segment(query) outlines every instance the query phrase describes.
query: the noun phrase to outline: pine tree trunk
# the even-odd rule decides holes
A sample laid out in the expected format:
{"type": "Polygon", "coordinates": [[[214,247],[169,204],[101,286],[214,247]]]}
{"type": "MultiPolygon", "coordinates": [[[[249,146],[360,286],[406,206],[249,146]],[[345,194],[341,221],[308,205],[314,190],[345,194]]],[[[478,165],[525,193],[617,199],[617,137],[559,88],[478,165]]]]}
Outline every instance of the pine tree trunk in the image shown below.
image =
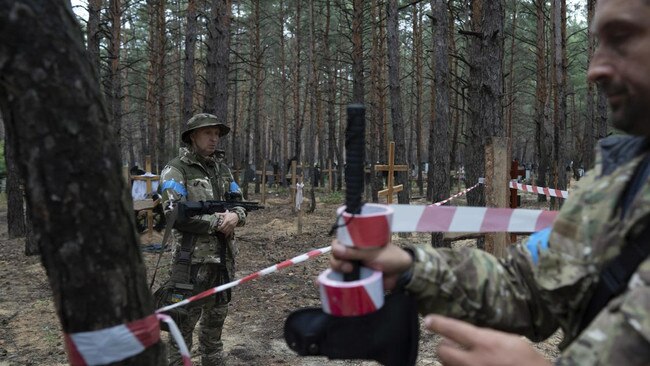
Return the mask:
{"type": "Polygon", "coordinates": [[[88,17],[86,33],[88,57],[98,77],[100,73],[100,47],[101,35],[100,28],[101,14],[102,0],[88,0],[88,17]]]}
{"type": "MultiPolygon", "coordinates": [[[[19,170],[20,159],[17,158],[17,147],[15,146],[16,137],[11,135],[12,129],[6,128],[4,148],[4,154],[6,162],[7,172],[6,183],[7,205],[7,217],[8,237],[11,238],[23,237],[26,232],[25,221],[24,198],[24,188],[21,181],[21,174],[19,170]]],[[[8,114],[3,109],[3,119],[6,127],[9,120],[15,118],[8,114]]]]}
{"type": "Polygon", "coordinates": [[[197,37],[197,15],[196,0],[188,0],[186,12],[186,24],[184,55],[183,72],[183,93],[182,116],[182,123],[184,124],[191,118],[194,113],[194,91],[196,83],[194,70],[195,58],[195,53],[197,37]]]}
{"type": "MultiPolygon", "coordinates": [[[[471,35],[472,41],[470,61],[471,65],[470,80],[470,103],[471,118],[469,130],[468,150],[469,156],[476,157],[468,160],[466,174],[468,186],[475,184],[485,173],[485,149],[488,137],[504,137],[505,133],[502,114],[502,92],[503,74],[502,70],[504,13],[502,0],[474,0],[472,19],[475,34],[471,35]]],[[[480,186],[468,193],[468,204],[475,206],[485,206],[484,189],[480,186]]]]}
{"type": "MultiPolygon", "coordinates": [[[[543,187],[547,186],[547,175],[549,163],[548,158],[550,154],[548,150],[548,132],[546,126],[546,107],[548,95],[547,93],[546,60],[546,2],[543,0],[536,0],[535,4],[536,8],[536,75],[536,92],[535,115],[535,123],[536,127],[535,136],[535,142],[538,165],[536,179],[536,185],[543,187]]],[[[538,201],[546,201],[546,195],[538,195],[538,201]]]]}
{"type": "MultiPolygon", "coordinates": [[[[446,199],[450,194],[449,127],[450,121],[449,74],[448,43],[449,17],[446,0],[431,0],[432,16],[432,28],[433,40],[432,49],[435,96],[429,135],[429,149],[430,153],[429,166],[436,168],[428,171],[428,179],[431,190],[432,203],[446,199]]],[[[444,245],[441,233],[434,233],[431,242],[434,247],[440,247],[444,245]]]]}
{"type": "MultiPolygon", "coordinates": [[[[398,26],[398,0],[388,0],[386,4],[387,18],[387,39],[388,61],[388,85],[390,97],[390,105],[391,119],[395,144],[395,164],[408,165],[405,141],[405,125],[403,119],[401,93],[400,70],[400,46],[398,26]]],[[[410,187],[408,179],[408,172],[398,172],[396,176],[396,184],[403,184],[403,190],[398,193],[398,202],[401,204],[408,204],[410,200],[410,187]]]]}
{"type": "MultiPolygon", "coordinates": [[[[594,133],[595,114],[594,87],[594,83],[588,80],[587,83],[586,118],[584,126],[584,133],[583,168],[586,170],[593,168],[594,162],[594,152],[596,139],[594,133]]],[[[594,14],[595,10],[596,0],[587,0],[587,22],[588,40],[588,63],[590,63],[594,55],[596,44],[596,40],[592,28],[594,14]]]]}
{"type": "Polygon", "coordinates": [[[122,121],[122,83],[120,65],[121,27],[121,17],[122,11],[121,0],[109,0],[109,8],[108,15],[110,26],[110,32],[108,52],[108,56],[110,61],[109,74],[107,77],[107,88],[106,93],[114,131],[116,135],[116,140],[118,144],[118,151],[121,151],[122,121]]]}
{"type": "MultiPolygon", "coordinates": [[[[22,174],[29,177],[26,186],[28,204],[43,263],[51,285],[55,307],[65,334],[97,330],[145,318],[154,313],[153,301],[146,282],[146,273],[137,239],[131,201],[123,179],[117,150],[94,70],[87,58],[80,31],[73,15],[64,1],[21,0],[19,8],[14,0],[0,0],[0,22],[5,28],[0,37],[0,79],[0,105],[9,134],[16,143],[15,152],[26,159],[19,159],[22,174]]],[[[113,364],[124,365],[158,365],[163,363],[163,344],[158,342],[137,355],[113,364]]]]}
{"type": "Polygon", "coordinates": [[[364,10],[363,5],[363,0],[353,0],[353,7],[352,32],[352,65],[353,83],[352,102],[355,103],[364,104],[365,100],[364,96],[365,90],[363,48],[362,39],[363,41],[363,18],[364,10]]]}

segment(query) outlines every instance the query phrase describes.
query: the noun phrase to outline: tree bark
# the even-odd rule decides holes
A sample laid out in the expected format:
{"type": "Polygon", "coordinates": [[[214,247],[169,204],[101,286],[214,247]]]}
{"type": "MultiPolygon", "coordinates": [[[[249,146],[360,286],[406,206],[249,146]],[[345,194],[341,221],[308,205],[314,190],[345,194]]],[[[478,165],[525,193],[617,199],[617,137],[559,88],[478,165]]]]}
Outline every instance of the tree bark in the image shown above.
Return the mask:
{"type": "Polygon", "coordinates": [[[423,79],[423,46],[422,13],[420,5],[413,5],[413,53],[414,81],[415,109],[414,113],[415,135],[415,157],[417,173],[417,184],[420,196],[424,196],[424,183],[422,171],[423,153],[422,149],[423,139],[423,121],[422,103],[424,94],[423,79]]]}
{"type": "MultiPolygon", "coordinates": [[[[20,159],[17,159],[18,153],[15,146],[16,137],[12,135],[13,130],[6,128],[4,148],[4,153],[7,171],[6,183],[7,203],[7,217],[8,237],[11,238],[23,237],[26,232],[25,221],[24,198],[24,190],[19,169],[20,159]]],[[[11,110],[2,110],[4,124],[7,125],[9,120],[15,119],[15,117],[9,114],[11,110]]]]}
{"type": "MultiPolygon", "coordinates": [[[[393,128],[393,136],[395,143],[395,163],[398,164],[408,165],[405,141],[405,137],[401,95],[400,68],[400,46],[398,26],[398,0],[388,0],[386,4],[387,18],[387,38],[388,60],[388,71],[390,102],[391,120],[393,128]]],[[[401,204],[408,204],[410,200],[410,186],[408,178],[408,172],[398,172],[396,176],[396,184],[403,184],[403,190],[398,193],[398,202],[401,204]]]]}
{"type": "MultiPolygon", "coordinates": [[[[553,187],[557,189],[566,189],[566,179],[565,160],[564,153],[566,149],[564,136],[566,128],[567,108],[566,85],[566,0],[554,0],[553,5],[553,11],[554,69],[554,149],[553,157],[554,161],[554,178],[553,187]]],[[[559,210],[558,200],[552,197],[551,201],[554,208],[559,210]]]]}
{"type": "Polygon", "coordinates": [[[295,128],[294,153],[293,157],[299,161],[301,160],[301,151],[302,139],[303,121],[300,112],[300,108],[301,104],[300,97],[301,67],[301,30],[300,32],[301,24],[301,5],[302,1],[296,1],[296,28],[294,38],[295,36],[295,52],[294,56],[295,58],[293,74],[294,74],[293,96],[294,100],[294,122],[295,128]]]}
{"type": "Polygon", "coordinates": [[[120,66],[121,32],[121,23],[122,9],[121,0],[109,0],[109,6],[108,17],[110,25],[110,32],[108,52],[108,57],[110,61],[109,74],[107,78],[107,83],[106,94],[112,121],[113,128],[118,146],[118,151],[121,152],[122,120],[122,82],[120,66]]]}
{"type": "Polygon", "coordinates": [[[355,103],[364,104],[365,87],[364,70],[363,47],[362,41],[363,39],[363,30],[364,0],[353,0],[353,7],[352,34],[352,65],[353,83],[352,102],[355,103]]]}
{"type": "MultiPolygon", "coordinates": [[[[549,163],[548,158],[550,154],[547,147],[549,138],[546,125],[547,117],[546,108],[548,95],[547,92],[546,57],[546,2],[543,0],[536,0],[535,4],[536,8],[536,92],[535,115],[535,142],[538,165],[536,180],[537,185],[543,187],[547,186],[547,174],[549,163]]],[[[538,201],[546,201],[546,195],[538,195],[538,201]]]]}
{"type": "Polygon", "coordinates": [[[98,78],[99,80],[100,70],[100,44],[101,38],[100,27],[102,0],[88,0],[88,19],[86,32],[88,56],[98,78]]]}
{"type": "MultiPolygon", "coordinates": [[[[94,70],[86,56],[81,33],[66,1],[0,0],[0,61],[0,105],[10,136],[15,137],[15,151],[25,159],[20,159],[21,174],[30,178],[26,182],[27,199],[42,260],[51,285],[56,309],[65,334],[97,330],[141,319],[153,313],[153,301],[146,283],[146,273],[138,243],[131,201],[123,179],[117,150],[94,70]]],[[[159,342],[135,356],[115,363],[121,365],[160,365],[163,361],[163,344],[159,342]]]]}
{"type": "Polygon", "coordinates": [[[228,105],[228,86],[230,39],[230,25],[232,0],[212,0],[210,20],[208,36],[208,49],[206,69],[206,84],[205,111],[213,114],[224,123],[227,123],[228,113],[227,109],[228,105]]]}
{"type": "Polygon", "coordinates": [[[197,15],[196,0],[188,0],[186,12],[186,24],[184,55],[183,72],[183,90],[182,123],[181,130],[184,130],[184,124],[194,115],[194,91],[196,83],[194,69],[197,32],[197,15]]]}
{"type": "MultiPolygon", "coordinates": [[[[467,185],[472,185],[478,182],[478,178],[485,176],[485,149],[488,137],[505,137],[502,108],[503,74],[502,70],[504,13],[502,0],[473,0],[473,6],[472,23],[477,36],[473,36],[471,41],[470,102],[471,119],[469,129],[468,149],[469,155],[476,158],[468,159],[466,173],[467,185]]],[[[480,186],[468,193],[468,204],[475,206],[485,206],[484,188],[480,186]]]]}
{"type": "MultiPolygon", "coordinates": [[[[595,113],[594,90],[594,83],[588,80],[587,85],[586,117],[584,126],[583,161],[584,166],[583,167],[586,171],[594,167],[594,155],[596,139],[594,133],[595,113]]],[[[593,19],[595,10],[596,0],[587,0],[587,12],[588,50],[588,63],[590,63],[594,54],[596,45],[596,41],[594,33],[592,29],[593,19]]]]}
{"type": "MultiPolygon", "coordinates": [[[[429,134],[429,167],[436,167],[428,170],[428,179],[431,192],[430,196],[433,203],[446,199],[450,194],[450,169],[449,134],[450,114],[449,105],[450,101],[449,94],[449,70],[448,47],[449,16],[445,0],[431,0],[432,17],[431,21],[433,38],[432,50],[433,54],[434,96],[434,107],[429,134]]],[[[441,233],[433,233],[431,240],[433,247],[445,246],[441,233]]]]}

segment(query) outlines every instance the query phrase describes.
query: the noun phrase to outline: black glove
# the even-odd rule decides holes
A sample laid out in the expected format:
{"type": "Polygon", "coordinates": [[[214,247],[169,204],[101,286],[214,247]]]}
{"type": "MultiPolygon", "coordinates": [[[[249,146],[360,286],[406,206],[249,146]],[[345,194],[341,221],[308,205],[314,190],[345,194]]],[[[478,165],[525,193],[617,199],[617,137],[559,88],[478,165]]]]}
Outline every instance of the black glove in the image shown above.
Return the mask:
{"type": "Polygon", "coordinates": [[[419,341],[419,322],[415,300],[403,293],[394,293],[386,297],[382,308],[372,313],[361,316],[349,317],[338,317],[329,315],[323,312],[321,308],[307,308],[298,310],[290,314],[285,323],[284,333],[286,342],[290,348],[302,356],[326,356],[330,359],[359,359],[374,360],[384,365],[391,366],[400,366],[415,365],[417,357],[419,341]]]}

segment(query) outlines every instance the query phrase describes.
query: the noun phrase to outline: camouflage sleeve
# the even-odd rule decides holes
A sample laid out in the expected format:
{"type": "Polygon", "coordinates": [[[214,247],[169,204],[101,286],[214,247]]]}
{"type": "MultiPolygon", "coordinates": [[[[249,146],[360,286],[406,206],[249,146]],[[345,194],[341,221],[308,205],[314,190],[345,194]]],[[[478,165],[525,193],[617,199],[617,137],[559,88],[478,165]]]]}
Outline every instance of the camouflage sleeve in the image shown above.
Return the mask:
{"type": "Polygon", "coordinates": [[[469,248],[457,250],[431,248],[427,245],[412,247],[415,261],[412,278],[406,289],[416,297],[420,313],[436,313],[446,315],[479,325],[524,335],[534,341],[545,339],[557,329],[558,325],[539,297],[531,267],[529,254],[521,245],[510,247],[506,258],[499,259],[481,250],[469,248]]]}
{"type": "Polygon", "coordinates": [[[235,212],[238,216],[238,220],[237,227],[241,227],[245,225],[247,216],[245,209],[242,207],[237,206],[232,209],[232,212],[235,212]]]}
{"type": "MultiPolygon", "coordinates": [[[[231,192],[233,188],[233,183],[237,190],[241,195],[241,191],[235,180],[229,167],[224,163],[220,163],[220,167],[221,177],[225,182],[225,186],[228,192],[231,192]]],[[[243,207],[234,207],[231,211],[238,215],[238,222],[237,227],[243,227],[246,223],[247,213],[243,207]]]]}
{"type": "MultiPolygon", "coordinates": [[[[173,204],[187,198],[187,191],[185,185],[185,178],[180,170],[172,166],[167,165],[163,170],[161,174],[160,183],[162,205],[166,215],[168,214],[173,204]]],[[[176,221],[174,228],[181,231],[199,234],[211,234],[218,223],[218,218],[214,215],[198,215],[186,220],[176,221]]]]}
{"type": "Polygon", "coordinates": [[[632,277],[627,291],[611,301],[607,306],[561,355],[557,361],[557,365],[647,365],[650,361],[650,260],[646,260],[632,277]]]}

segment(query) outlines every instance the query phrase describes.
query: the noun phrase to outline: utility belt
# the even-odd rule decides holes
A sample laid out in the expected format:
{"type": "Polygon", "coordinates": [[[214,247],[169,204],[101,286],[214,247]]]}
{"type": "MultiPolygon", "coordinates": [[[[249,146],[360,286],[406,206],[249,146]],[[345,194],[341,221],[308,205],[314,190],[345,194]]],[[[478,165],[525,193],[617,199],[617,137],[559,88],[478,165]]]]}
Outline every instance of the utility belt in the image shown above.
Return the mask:
{"type": "MultiPolygon", "coordinates": [[[[230,279],[226,263],[227,255],[229,250],[225,236],[221,233],[217,233],[219,244],[219,256],[221,264],[209,264],[192,266],[192,259],[193,251],[197,238],[195,234],[185,232],[182,236],[180,248],[175,254],[172,265],[170,279],[153,293],[157,308],[159,308],[179,302],[213,287],[215,283],[229,283],[230,279]],[[198,277],[202,277],[202,281],[195,283],[198,277]],[[208,273],[203,273],[199,275],[198,271],[208,271],[208,273]]],[[[231,299],[231,290],[229,289],[222,293],[192,302],[185,306],[172,309],[166,312],[177,324],[181,324],[189,315],[190,309],[201,305],[208,301],[215,301],[219,304],[228,304],[231,299]]],[[[163,325],[163,330],[169,330],[163,325]]]]}

